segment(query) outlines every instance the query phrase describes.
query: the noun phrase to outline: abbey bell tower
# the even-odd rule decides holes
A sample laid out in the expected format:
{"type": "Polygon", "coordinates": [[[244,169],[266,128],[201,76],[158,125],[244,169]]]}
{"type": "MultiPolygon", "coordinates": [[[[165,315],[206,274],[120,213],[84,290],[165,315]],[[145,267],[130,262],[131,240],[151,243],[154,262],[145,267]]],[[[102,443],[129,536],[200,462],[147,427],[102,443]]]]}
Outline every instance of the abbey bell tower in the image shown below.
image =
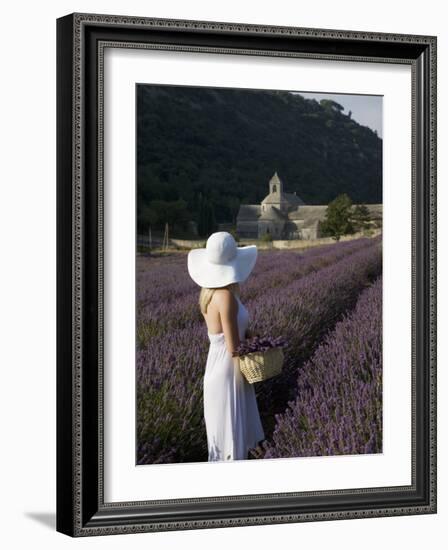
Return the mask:
{"type": "Polygon", "coordinates": [[[276,171],[270,180],[269,185],[269,193],[277,193],[281,195],[283,192],[282,187],[282,183],[277,174],[277,172],[276,171]]]}

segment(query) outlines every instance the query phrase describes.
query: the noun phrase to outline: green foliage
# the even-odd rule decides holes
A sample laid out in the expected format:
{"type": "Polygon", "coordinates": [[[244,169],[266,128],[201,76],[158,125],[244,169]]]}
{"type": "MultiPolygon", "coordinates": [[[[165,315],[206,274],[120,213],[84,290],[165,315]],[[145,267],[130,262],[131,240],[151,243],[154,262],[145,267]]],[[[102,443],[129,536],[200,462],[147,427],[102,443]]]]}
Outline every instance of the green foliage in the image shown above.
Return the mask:
{"type": "Polygon", "coordinates": [[[326,211],[324,220],[321,222],[320,227],[323,236],[332,236],[337,242],[342,235],[354,233],[354,228],[351,220],[352,212],[352,202],[350,198],[347,194],[344,193],[339,195],[332,201],[328,205],[326,211]]]}
{"type": "Polygon", "coordinates": [[[332,100],[329,100],[323,99],[320,101],[320,105],[326,109],[328,111],[336,111],[340,113],[344,110],[344,107],[338,103],[332,100]]]}
{"type": "Polygon", "coordinates": [[[190,216],[186,201],[182,199],[171,201],[158,199],[138,205],[138,228],[140,232],[146,232],[149,226],[155,229],[164,229],[165,223],[169,224],[170,228],[174,229],[178,228],[184,231],[190,216]]]}
{"type": "Polygon", "coordinates": [[[352,213],[351,218],[355,231],[361,231],[369,227],[371,220],[371,215],[369,209],[364,205],[356,205],[353,209],[352,213]]]}
{"type": "Polygon", "coordinates": [[[273,238],[271,233],[263,233],[259,238],[260,241],[263,242],[270,242],[274,239],[273,238]]]}
{"type": "Polygon", "coordinates": [[[216,230],[217,226],[215,217],[214,206],[212,202],[206,197],[200,194],[198,200],[198,232],[199,236],[208,236],[216,230]]]}

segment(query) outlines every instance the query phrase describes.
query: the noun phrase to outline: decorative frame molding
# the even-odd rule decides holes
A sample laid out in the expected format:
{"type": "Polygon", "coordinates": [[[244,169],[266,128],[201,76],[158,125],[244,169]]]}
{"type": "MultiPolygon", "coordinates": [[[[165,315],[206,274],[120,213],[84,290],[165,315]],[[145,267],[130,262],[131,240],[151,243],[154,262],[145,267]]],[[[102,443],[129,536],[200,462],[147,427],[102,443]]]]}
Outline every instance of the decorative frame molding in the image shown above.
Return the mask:
{"type": "Polygon", "coordinates": [[[148,18],[76,13],[57,20],[57,100],[57,167],[58,339],[57,362],[57,530],[74,537],[127,533],[389,516],[436,513],[436,143],[436,90],[437,38],[433,36],[394,34],[221,22],[148,18]],[[412,73],[412,414],[412,486],[276,494],[111,503],[105,503],[102,478],[103,304],[103,58],[105,47],[162,49],[167,50],[278,56],[335,60],[410,64],[412,73]]]}

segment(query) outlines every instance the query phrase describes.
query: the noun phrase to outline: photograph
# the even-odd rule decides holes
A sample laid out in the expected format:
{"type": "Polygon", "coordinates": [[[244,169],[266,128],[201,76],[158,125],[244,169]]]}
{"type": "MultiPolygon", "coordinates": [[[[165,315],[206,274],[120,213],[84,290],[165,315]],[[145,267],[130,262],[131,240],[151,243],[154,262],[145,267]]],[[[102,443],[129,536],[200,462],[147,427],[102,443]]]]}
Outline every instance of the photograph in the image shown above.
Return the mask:
{"type": "Polygon", "coordinates": [[[367,9],[354,0],[307,2],[110,1],[34,3],[7,3],[3,29],[2,128],[4,132],[2,239],[3,384],[3,545],[4,549],[65,550],[77,540],[95,550],[120,546],[170,550],[272,549],[284,542],[317,549],[388,549],[397,538],[405,550],[440,549],[447,536],[447,477],[443,473],[448,401],[443,398],[443,330],[443,269],[448,216],[436,216],[448,193],[445,132],[448,44],[444,4],[431,0],[418,8],[380,0],[367,9]],[[20,21],[21,41],[13,23],[20,21]]]}
{"type": "Polygon", "coordinates": [[[437,513],[436,452],[436,189],[437,35],[377,30],[334,28],[74,12],[57,18],[57,531],[73,537],[374,518],[437,513]]]}
{"type": "Polygon", "coordinates": [[[150,465],[370,454],[383,453],[383,234],[383,137],[383,97],[378,95],[334,93],[330,90],[286,90],[152,84],[141,82],[135,84],[136,149],[135,302],[136,466],[150,465]]]}

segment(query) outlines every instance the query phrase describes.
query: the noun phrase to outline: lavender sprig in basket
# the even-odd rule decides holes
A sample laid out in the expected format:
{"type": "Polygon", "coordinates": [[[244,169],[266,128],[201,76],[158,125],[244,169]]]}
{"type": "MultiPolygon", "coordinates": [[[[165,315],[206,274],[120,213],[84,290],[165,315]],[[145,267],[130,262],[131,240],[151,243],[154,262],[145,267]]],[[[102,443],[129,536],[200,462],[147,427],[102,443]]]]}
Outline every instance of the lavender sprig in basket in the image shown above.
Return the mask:
{"type": "Polygon", "coordinates": [[[287,344],[286,340],[281,336],[275,338],[267,336],[263,337],[255,336],[242,341],[236,350],[236,354],[239,358],[240,369],[248,382],[253,383],[266,380],[281,373],[284,359],[283,349],[287,344]]]}

